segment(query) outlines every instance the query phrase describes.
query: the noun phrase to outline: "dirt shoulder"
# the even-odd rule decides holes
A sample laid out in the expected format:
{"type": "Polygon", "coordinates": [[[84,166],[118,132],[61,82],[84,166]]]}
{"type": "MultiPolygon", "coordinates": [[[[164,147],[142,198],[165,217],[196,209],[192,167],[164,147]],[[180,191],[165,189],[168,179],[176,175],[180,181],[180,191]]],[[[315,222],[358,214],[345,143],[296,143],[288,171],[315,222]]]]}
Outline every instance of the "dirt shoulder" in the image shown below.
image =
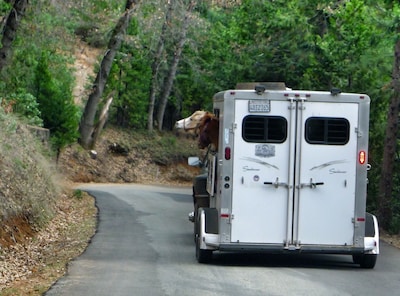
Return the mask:
{"type": "Polygon", "coordinates": [[[385,242],[396,247],[400,249],[400,235],[391,235],[384,231],[381,231],[380,234],[380,239],[385,242]]]}
{"type": "Polygon", "coordinates": [[[0,267],[0,295],[4,296],[13,295],[42,295],[56,280],[64,275],[67,269],[67,265],[69,261],[78,256],[84,251],[95,232],[97,220],[97,210],[94,203],[94,199],[85,193],[79,192],[76,194],[63,194],[58,203],[56,213],[54,217],[46,227],[30,237],[26,237],[24,241],[1,248],[0,253],[2,263],[0,267]]]}

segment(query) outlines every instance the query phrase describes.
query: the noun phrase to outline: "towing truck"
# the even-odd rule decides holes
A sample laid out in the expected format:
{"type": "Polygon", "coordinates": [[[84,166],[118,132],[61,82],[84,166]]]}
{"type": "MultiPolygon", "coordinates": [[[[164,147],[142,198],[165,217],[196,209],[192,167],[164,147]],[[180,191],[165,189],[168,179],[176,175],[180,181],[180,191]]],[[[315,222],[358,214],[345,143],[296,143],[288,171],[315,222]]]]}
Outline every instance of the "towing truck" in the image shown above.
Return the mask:
{"type": "MultiPolygon", "coordinates": [[[[353,262],[364,268],[374,268],[379,252],[379,237],[378,222],[375,216],[366,212],[368,157],[368,142],[370,98],[366,94],[344,93],[337,89],[326,91],[293,90],[286,87],[284,83],[246,83],[233,89],[219,92],[213,96],[213,112],[219,119],[219,151],[207,153],[206,172],[194,178],[193,191],[195,210],[188,218],[194,222],[194,235],[197,262],[204,263],[211,261],[214,251],[245,252],[343,254],[352,255],[353,262]]],[[[190,158],[191,163],[200,159],[190,158]]]]}

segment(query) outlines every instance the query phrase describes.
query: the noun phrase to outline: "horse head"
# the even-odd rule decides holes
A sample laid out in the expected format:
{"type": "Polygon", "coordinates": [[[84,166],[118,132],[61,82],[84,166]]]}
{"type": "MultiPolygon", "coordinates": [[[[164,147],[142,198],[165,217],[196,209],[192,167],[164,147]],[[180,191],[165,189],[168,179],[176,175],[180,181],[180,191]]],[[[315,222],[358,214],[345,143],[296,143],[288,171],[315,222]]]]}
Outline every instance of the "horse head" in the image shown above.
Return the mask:
{"type": "Polygon", "coordinates": [[[211,148],[216,151],[218,148],[219,125],[219,119],[215,116],[212,114],[208,114],[204,116],[203,117],[200,122],[198,128],[199,139],[198,140],[198,148],[203,149],[211,145],[211,148]]]}
{"type": "Polygon", "coordinates": [[[175,128],[179,130],[183,130],[186,132],[192,133],[196,133],[197,130],[200,122],[203,117],[207,114],[212,114],[206,111],[198,110],[197,110],[190,116],[186,118],[180,120],[175,123],[175,128]]]}

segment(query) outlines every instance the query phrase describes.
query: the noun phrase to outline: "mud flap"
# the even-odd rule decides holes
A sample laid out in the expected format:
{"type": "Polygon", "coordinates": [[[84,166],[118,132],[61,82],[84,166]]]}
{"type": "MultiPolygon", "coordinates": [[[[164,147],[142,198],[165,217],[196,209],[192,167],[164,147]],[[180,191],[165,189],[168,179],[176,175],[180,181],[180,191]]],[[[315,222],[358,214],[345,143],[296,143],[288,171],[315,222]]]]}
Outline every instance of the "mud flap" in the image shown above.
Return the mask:
{"type": "Polygon", "coordinates": [[[379,252],[379,231],[377,218],[373,215],[369,213],[366,213],[365,230],[364,247],[365,251],[364,254],[353,254],[353,262],[360,265],[360,267],[370,269],[374,268],[376,263],[379,252]]]}
{"type": "Polygon", "coordinates": [[[195,231],[196,253],[196,258],[199,263],[208,263],[212,258],[212,253],[215,248],[211,245],[216,245],[218,241],[218,212],[216,209],[204,208],[199,208],[198,211],[195,224],[195,231]]]}

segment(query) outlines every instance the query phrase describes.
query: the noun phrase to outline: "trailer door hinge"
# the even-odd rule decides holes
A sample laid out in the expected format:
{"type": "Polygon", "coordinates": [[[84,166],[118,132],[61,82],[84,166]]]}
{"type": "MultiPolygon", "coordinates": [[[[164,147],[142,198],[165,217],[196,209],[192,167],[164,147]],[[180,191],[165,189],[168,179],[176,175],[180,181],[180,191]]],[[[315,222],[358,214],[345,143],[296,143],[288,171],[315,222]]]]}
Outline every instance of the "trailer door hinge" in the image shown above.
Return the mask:
{"type": "Polygon", "coordinates": [[[356,127],[355,129],[355,133],[356,133],[358,138],[364,137],[363,136],[363,132],[359,130],[360,129],[356,127]]]}

